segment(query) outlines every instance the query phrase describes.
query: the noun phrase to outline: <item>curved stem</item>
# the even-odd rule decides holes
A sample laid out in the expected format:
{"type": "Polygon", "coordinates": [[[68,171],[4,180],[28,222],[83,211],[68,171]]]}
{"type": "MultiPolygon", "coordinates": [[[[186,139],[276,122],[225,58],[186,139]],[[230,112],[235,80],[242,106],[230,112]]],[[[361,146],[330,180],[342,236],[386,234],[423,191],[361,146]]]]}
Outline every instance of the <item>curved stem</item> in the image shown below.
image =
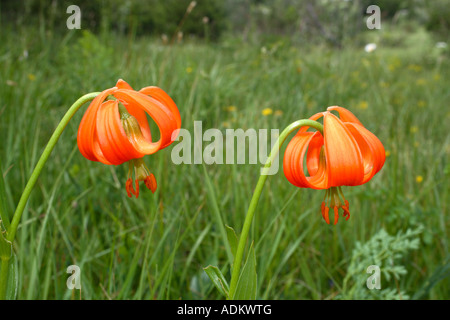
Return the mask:
{"type": "MultiPolygon", "coordinates": [[[[69,109],[56,128],[41,156],[25,187],[15,211],[13,218],[7,230],[7,235],[6,239],[12,243],[14,241],[17,229],[23,212],[32,190],[50,155],[63,131],[75,113],[87,102],[94,99],[101,92],[93,92],[85,95],[79,98],[69,109]]],[[[9,265],[9,259],[2,259],[0,278],[0,300],[5,300],[7,280],[9,265]]]]}
{"type": "Polygon", "coordinates": [[[307,126],[314,128],[323,134],[323,125],[316,121],[307,119],[297,121],[291,124],[283,130],[278,139],[273,147],[262,171],[251,200],[242,229],[240,236],[235,258],[234,260],[229,293],[229,299],[233,299],[236,289],[240,273],[241,264],[248,235],[256,208],[271,166],[275,158],[278,154],[281,146],[290,134],[301,127],[307,126]]]}
{"type": "Polygon", "coordinates": [[[8,231],[7,240],[14,242],[16,232],[24,209],[29,198],[31,192],[42,170],[52,151],[60,136],[70,120],[83,104],[95,98],[101,92],[93,92],[85,95],[78,99],[69,109],[55,130],[41,156],[32,174],[25,187],[15,211],[8,231]]]}

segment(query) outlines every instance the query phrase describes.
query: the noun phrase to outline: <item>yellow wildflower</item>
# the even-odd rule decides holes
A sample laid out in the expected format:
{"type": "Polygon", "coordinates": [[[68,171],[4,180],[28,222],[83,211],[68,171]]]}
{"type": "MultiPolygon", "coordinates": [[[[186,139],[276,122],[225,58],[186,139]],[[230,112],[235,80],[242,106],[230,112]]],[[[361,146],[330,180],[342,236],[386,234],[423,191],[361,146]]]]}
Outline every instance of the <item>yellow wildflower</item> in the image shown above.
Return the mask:
{"type": "Polygon", "coordinates": [[[368,108],[368,102],[366,101],[362,101],[358,104],[358,108],[363,109],[363,110],[368,108]]]}

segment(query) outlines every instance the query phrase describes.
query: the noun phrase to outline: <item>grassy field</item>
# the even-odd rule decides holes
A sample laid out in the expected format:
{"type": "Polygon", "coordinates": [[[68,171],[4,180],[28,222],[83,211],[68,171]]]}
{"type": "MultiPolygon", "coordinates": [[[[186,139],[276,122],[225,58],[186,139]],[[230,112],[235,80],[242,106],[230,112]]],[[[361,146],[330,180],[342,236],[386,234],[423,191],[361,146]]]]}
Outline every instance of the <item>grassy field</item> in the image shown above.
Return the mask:
{"type": "MultiPolygon", "coordinates": [[[[282,40],[259,46],[229,40],[216,44],[204,44],[187,41],[166,47],[157,39],[95,36],[85,31],[56,35],[40,30],[9,30],[5,28],[0,31],[3,40],[0,49],[0,159],[6,184],[8,210],[12,212],[41,153],[54,129],[70,105],[83,94],[112,87],[120,77],[136,89],[150,85],[160,86],[175,99],[181,113],[182,127],[192,131],[195,120],[203,121],[203,128],[282,129],[295,120],[307,118],[333,104],[348,108],[383,142],[387,155],[385,166],[368,184],[358,187],[345,187],[344,192],[351,205],[351,218],[332,227],[323,221],[319,210],[325,191],[295,188],[284,177],[282,170],[269,178],[262,195],[250,235],[255,244],[258,276],[258,299],[398,299],[416,298],[449,299],[448,205],[449,153],[449,54],[426,41],[402,46],[380,47],[368,55],[361,46],[346,46],[341,50],[318,46],[303,48],[282,40]],[[368,290],[366,285],[368,265],[380,265],[382,290],[368,290]],[[274,112],[263,116],[266,107],[274,112]]],[[[128,166],[107,166],[85,160],[76,147],[76,134],[85,106],[66,128],[36,186],[23,216],[14,246],[18,261],[19,299],[70,299],[72,293],[66,286],[68,265],[81,267],[82,299],[222,299],[202,269],[210,264],[219,266],[229,280],[230,265],[214,211],[217,207],[225,224],[240,232],[261,165],[175,165],[169,160],[173,146],[144,159],[158,181],[158,192],[142,191],[138,199],[126,197],[125,183],[128,166]]]]}

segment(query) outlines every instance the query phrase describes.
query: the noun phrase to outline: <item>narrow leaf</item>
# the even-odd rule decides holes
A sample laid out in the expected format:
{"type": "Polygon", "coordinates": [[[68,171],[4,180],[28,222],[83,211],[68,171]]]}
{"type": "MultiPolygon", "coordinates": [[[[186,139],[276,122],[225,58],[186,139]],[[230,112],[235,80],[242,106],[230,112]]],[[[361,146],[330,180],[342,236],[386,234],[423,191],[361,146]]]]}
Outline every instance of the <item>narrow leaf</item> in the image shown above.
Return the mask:
{"type": "Polygon", "coordinates": [[[238,239],[236,234],[233,228],[227,225],[226,226],[227,236],[233,256],[235,256],[237,249],[238,243],[238,239]]]}
{"type": "Polygon", "coordinates": [[[203,269],[205,272],[212,281],[221,294],[222,294],[226,297],[228,297],[229,287],[227,282],[225,278],[221,272],[217,267],[211,265],[203,269]]]}
{"type": "Polygon", "coordinates": [[[234,295],[233,300],[256,300],[257,284],[256,261],[255,251],[254,253],[253,242],[250,248],[247,260],[244,266],[238,281],[236,291],[234,295]]]}
{"type": "Polygon", "coordinates": [[[13,251],[11,242],[7,241],[4,237],[0,231],[0,257],[2,261],[2,264],[0,264],[0,272],[1,274],[1,269],[4,262],[8,261],[8,272],[6,280],[6,299],[10,300],[14,300],[16,298],[18,286],[17,261],[16,257],[13,251]]]}
{"type": "Polygon", "coordinates": [[[12,243],[5,238],[3,232],[0,232],[0,258],[3,260],[11,259],[13,251],[12,247],[12,243]]]}
{"type": "MultiPolygon", "coordinates": [[[[6,199],[6,194],[5,187],[1,165],[1,162],[0,164],[0,217],[1,223],[0,221],[0,226],[4,226],[6,230],[9,228],[10,224],[9,218],[7,210],[6,199]]],[[[2,230],[1,227],[0,230],[2,230]]]]}
{"type": "Polygon", "coordinates": [[[18,288],[18,268],[17,259],[15,253],[13,253],[13,255],[10,260],[9,263],[9,269],[8,274],[7,283],[6,299],[11,300],[15,300],[17,296],[18,288]]]}

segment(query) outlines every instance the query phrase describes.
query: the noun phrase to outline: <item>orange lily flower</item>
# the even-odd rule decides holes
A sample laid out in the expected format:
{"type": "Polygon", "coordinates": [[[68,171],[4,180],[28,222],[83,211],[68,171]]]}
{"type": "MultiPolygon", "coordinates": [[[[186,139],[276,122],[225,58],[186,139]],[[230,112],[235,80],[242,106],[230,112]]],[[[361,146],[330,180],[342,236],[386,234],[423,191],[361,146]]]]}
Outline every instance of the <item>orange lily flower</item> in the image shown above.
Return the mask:
{"type": "Polygon", "coordinates": [[[172,134],[181,128],[181,120],[179,111],[173,100],[162,89],[152,86],[146,87],[136,91],[124,81],[120,79],[114,87],[103,91],[92,101],[83,117],[78,130],[77,141],[79,150],[84,157],[92,161],[97,161],[109,165],[119,165],[125,162],[129,162],[128,178],[126,182],[126,190],[129,197],[133,194],[138,198],[139,192],[139,181],[144,181],[146,187],[155,193],[157,186],[155,177],[148,169],[142,159],[144,155],[154,153],[170,145],[173,140],[172,134]],[[152,139],[147,114],[152,118],[158,127],[160,134],[159,140],[153,143],[152,139]],[[133,166],[135,174],[135,190],[132,184],[132,170],[133,166]]]}
{"type": "Polygon", "coordinates": [[[286,178],[294,185],[302,188],[327,189],[321,208],[322,215],[326,222],[330,224],[329,213],[330,208],[334,208],[334,224],[338,223],[338,215],[340,207],[346,220],[350,217],[349,204],[342,193],[341,186],[356,186],[368,182],[383,167],[385,160],[385,150],[378,138],[364,127],[358,119],[349,111],[341,107],[336,106],[328,108],[326,112],[317,113],[309,119],[317,120],[323,116],[323,135],[319,132],[307,132],[308,127],[302,127],[289,143],[285,152],[283,165],[286,178]],[[303,160],[306,152],[306,169],[310,176],[305,176],[303,160]],[[340,118],[331,113],[333,110],[338,112],[340,118]]]}

